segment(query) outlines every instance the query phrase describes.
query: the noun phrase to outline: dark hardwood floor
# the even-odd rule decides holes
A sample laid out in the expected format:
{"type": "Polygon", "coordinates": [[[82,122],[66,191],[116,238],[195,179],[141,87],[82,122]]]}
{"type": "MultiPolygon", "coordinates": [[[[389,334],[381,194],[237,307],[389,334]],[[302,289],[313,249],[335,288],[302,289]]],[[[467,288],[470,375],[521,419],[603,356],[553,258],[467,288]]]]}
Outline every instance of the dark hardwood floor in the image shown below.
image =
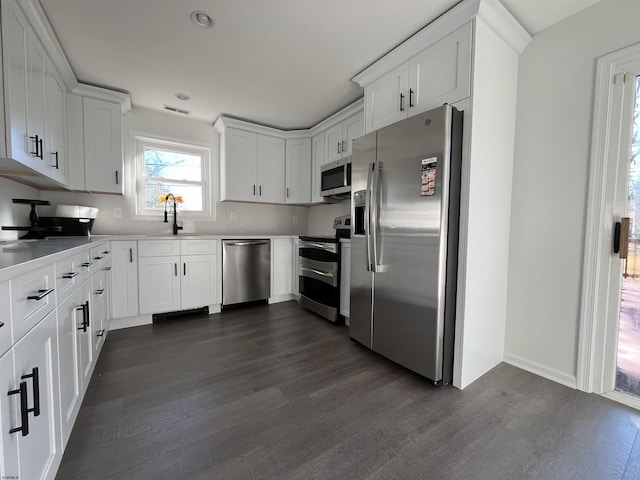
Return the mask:
{"type": "Polygon", "coordinates": [[[502,363],[462,392],[452,387],[435,388],[418,376],[349,341],[347,327],[336,326],[300,308],[295,301],[238,310],[220,314],[110,332],[89,387],[56,479],[60,480],[141,479],[248,479],[392,480],[397,479],[640,479],[640,413],[595,395],[584,394],[502,363]]]}

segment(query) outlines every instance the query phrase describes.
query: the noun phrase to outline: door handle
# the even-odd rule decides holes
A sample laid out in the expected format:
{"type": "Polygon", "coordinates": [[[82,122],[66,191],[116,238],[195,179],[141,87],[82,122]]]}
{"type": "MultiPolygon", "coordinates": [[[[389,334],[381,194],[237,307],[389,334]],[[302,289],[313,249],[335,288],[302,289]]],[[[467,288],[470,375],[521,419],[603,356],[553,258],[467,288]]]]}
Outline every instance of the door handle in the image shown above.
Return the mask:
{"type": "Polygon", "coordinates": [[[21,395],[20,396],[20,400],[21,426],[9,430],[10,434],[14,433],[21,432],[22,436],[27,436],[29,433],[28,413],[27,396],[27,389],[26,382],[22,381],[20,384],[19,389],[11,390],[8,393],[9,396],[17,394],[21,395]]]}
{"type": "Polygon", "coordinates": [[[27,413],[33,413],[35,418],[40,415],[40,401],[39,378],[39,368],[37,367],[32,368],[32,373],[23,375],[21,377],[22,381],[30,378],[32,379],[33,397],[33,408],[27,409],[27,413]]]}

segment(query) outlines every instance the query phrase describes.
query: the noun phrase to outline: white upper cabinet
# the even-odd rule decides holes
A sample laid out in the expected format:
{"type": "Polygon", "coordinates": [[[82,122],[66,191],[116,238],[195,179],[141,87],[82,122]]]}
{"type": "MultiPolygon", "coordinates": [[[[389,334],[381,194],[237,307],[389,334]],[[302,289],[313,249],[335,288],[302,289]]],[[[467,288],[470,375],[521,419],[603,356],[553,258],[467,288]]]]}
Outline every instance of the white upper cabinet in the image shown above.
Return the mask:
{"type": "Polygon", "coordinates": [[[284,203],[285,183],[285,141],[284,139],[258,134],[257,139],[257,174],[256,178],[257,198],[258,202],[273,203],[284,203]]]}
{"type": "Polygon", "coordinates": [[[113,193],[122,194],[123,190],[122,120],[122,114],[121,105],[114,103],[92,98],[83,98],[83,105],[84,147],[85,163],[85,184],[86,190],[93,192],[113,193]]]}
{"type": "Polygon", "coordinates": [[[325,144],[325,132],[320,132],[320,133],[312,137],[311,142],[312,165],[311,192],[311,202],[316,203],[323,202],[323,198],[320,194],[321,188],[321,167],[326,163],[325,144]]]}
{"type": "Polygon", "coordinates": [[[285,143],[284,139],[229,127],[221,127],[221,200],[245,201],[267,203],[284,203],[285,191],[285,143]]]}
{"type": "Polygon", "coordinates": [[[334,161],[351,155],[353,140],[364,134],[364,127],[362,113],[360,112],[329,128],[325,132],[325,142],[326,162],[334,161]]]}
{"type": "Polygon", "coordinates": [[[65,146],[66,142],[66,89],[62,81],[55,70],[50,60],[47,64],[45,83],[46,133],[46,142],[44,154],[44,158],[49,170],[49,176],[53,179],[63,184],[67,185],[67,159],[65,146]]]}
{"type": "Polygon", "coordinates": [[[286,176],[285,199],[285,203],[289,203],[300,204],[309,203],[311,199],[311,138],[286,139],[286,163],[285,170],[286,176]]]}
{"type": "Polygon", "coordinates": [[[454,103],[468,97],[471,92],[471,71],[472,23],[468,22],[400,65],[380,76],[365,86],[365,131],[368,133],[405,118],[428,110],[446,103],[454,103]]]}

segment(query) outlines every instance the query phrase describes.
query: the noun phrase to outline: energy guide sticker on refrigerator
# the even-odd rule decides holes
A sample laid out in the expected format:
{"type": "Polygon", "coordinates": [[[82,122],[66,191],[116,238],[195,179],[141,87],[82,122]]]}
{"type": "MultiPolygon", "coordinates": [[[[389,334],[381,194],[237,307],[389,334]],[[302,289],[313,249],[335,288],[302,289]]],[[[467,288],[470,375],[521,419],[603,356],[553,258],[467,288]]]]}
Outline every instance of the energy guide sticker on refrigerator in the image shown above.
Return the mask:
{"type": "Polygon", "coordinates": [[[350,300],[351,304],[350,337],[370,349],[422,375],[438,385],[451,383],[453,373],[453,342],[454,338],[461,160],[462,156],[462,113],[448,105],[414,116],[354,140],[352,152],[352,215],[350,300]]]}

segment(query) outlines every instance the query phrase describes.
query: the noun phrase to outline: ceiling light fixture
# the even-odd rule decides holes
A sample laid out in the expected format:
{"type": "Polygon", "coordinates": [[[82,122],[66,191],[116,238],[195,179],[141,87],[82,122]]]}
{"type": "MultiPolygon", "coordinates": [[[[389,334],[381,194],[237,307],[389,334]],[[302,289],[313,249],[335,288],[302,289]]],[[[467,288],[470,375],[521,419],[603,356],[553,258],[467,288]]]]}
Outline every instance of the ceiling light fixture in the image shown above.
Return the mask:
{"type": "Polygon", "coordinates": [[[194,24],[199,27],[204,28],[212,28],[215,22],[211,16],[204,11],[196,10],[191,13],[191,19],[194,24]]]}
{"type": "Polygon", "coordinates": [[[180,92],[175,94],[175,97],[180,100],[185,101],[190,100],[191,98],[190,96],[184,93],[180,93],[180,92]]]}

